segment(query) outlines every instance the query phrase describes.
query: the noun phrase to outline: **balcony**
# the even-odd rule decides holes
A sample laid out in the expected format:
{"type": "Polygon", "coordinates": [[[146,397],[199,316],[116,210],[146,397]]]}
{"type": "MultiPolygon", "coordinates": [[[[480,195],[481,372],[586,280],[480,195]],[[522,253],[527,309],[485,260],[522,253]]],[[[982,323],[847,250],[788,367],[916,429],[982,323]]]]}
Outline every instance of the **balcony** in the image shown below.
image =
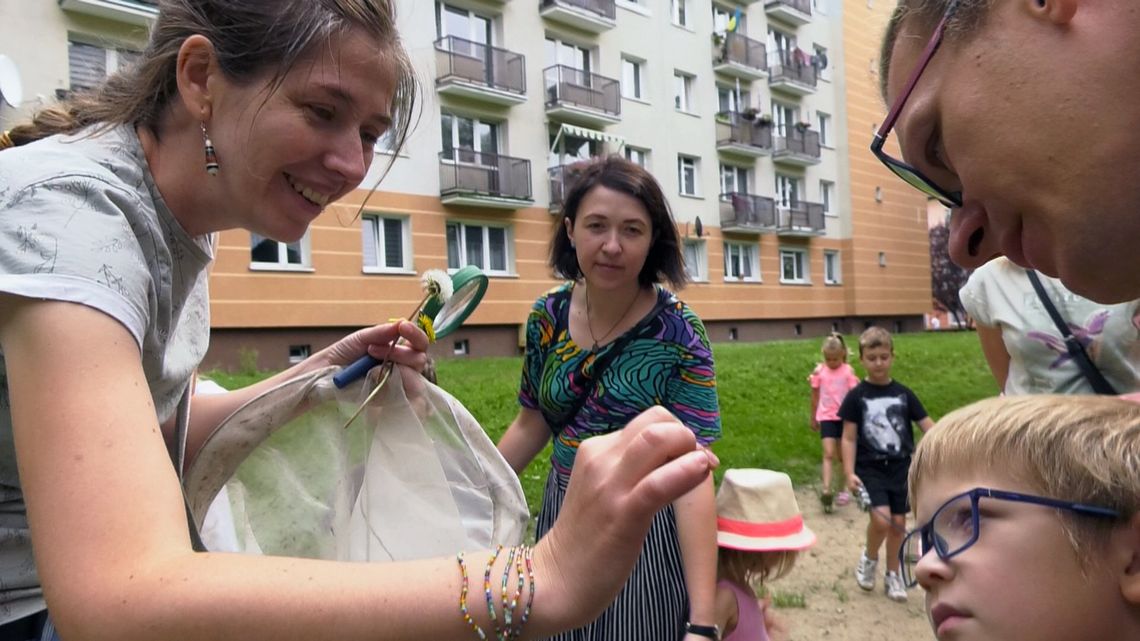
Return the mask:
{"type": "Polygon", "coordinates": [[[822,235],[825,231],[824,209],[822,204],[805,202],[794,202],[786,206],[782,205],[776,206],[776,232],[779,236],[788,237],[806,237],[822,235]]]}
{"type": "Polygon", "coordinates": [[[65,11],[88,15],[123,23],[147,27],[151,26],[159,14],[157,4],[154,0],[59,0],[60,7],[65,11]]]}
{"type": "Polygon", "coordinates": [[[546,89],[546,114],[550,117],[590,127],[599,127],[620,122],[621,118],[620,82],[617,80],[582,71],[563,65],[555,65],[544,70],[544,85],[546,89]]]}
{"type": "Polygon", "coordinates": [[[435,41],[438,92],[443,95],[465,98],[503,106],[519,104],[526,101],[526,87],[525,56],[507,50],[466,40],[452,36],[448,36],[435,41]]]}
{"type": "Polygon", "coordinates": [[[533,204],[531,184],[531,166],[529,160],[459,148],[440,152],[440,191],[442,204],[505,209],[519,209],[533,204]]]}
{"type": "Polygon", "coordinates": [[[761,78],[767,75],[767,62],[766,47],[764,43],[752,39],[738,32],[714,33],[714,71],[738,78],[742,80],[749,81],[761,78]]]}
{"type": "Polygon", "coordinates": [[[743,114],[736,112],[722,112],[717,115],[716,123],[717,141],[717,150],[722,153],[753,158],[769,154],[773,148],[772,126],[770,120],[761,121],[757,120],[754,114],[750,120],[743,114]]]}
{"type": "Polygon", "coordinates": [[[614,0],[540,0],[540,15],[545,18],[592,33],[597,34],[610,30],[616,26],[616,6],[614,0]]]}
{"type": "Polygon", "coordinates": [[[769,87],[774,90],[797,96],[803,96],[815,93],[817,86],[817,69],[806,56],[782,52],[775,63],[769,65],[769,87]]]}
{"type": "Polygon", "coordinates": [[[720,194],[720,220],[722,231],[729,232],[760,233],[774,229],[776,222],[775,204],[773,198],[739,192],[720,194]]]}
{"type": "Polygon", "coordinates": [[[765,0],[765,13],[771,19],[775,19],[794,26],[799,26],[810,22],[812,18],[811,5],[811,0],[765,0]]]}
{"type": "Polygon", "coordinates": [[[821,160],[821,148],[819,138],[819,132],[808,129],[801,130],[798,126],[789,126],[787,136],[776,136],[775,141],[775,147],[772,154],[773,162],[789,165],[803,167],[819,164],[821,160]]]}

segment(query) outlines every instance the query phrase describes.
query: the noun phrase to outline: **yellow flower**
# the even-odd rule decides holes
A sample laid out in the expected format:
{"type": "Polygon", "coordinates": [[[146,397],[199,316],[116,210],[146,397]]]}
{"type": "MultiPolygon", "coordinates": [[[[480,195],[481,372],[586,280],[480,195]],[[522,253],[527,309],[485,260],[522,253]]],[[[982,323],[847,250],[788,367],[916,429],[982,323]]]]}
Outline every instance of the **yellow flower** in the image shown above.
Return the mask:
{"type": "Polygon", "coordinates": [[[436,339],[433,324],[433,319],[423,312],[420,312],[416,320],[416,324],[426,333],[430,343],[434,343],[436,339]]]}

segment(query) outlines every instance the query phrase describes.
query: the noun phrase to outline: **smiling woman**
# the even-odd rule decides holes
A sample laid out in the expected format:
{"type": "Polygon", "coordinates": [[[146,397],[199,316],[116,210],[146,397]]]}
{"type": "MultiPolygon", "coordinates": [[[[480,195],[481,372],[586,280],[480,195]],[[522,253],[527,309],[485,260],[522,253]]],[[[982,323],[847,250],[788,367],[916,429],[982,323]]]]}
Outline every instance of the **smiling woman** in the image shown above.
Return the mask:
{"type": "MultiPolygon", "coordinates": [[[[663,412],[647,412],[632,421],[623,438],[600,439],[579,454],[589,463],[565,501],[566,515],[549,539],[586,542],[576,560],[553,562],[550,542],[539,543],[532,553],[472,551],[465,556],[403,564],[351,564],[205,553],[188,523],[180,485],[180,471],[222,419],[247,401],[285,381],[328,366],[344,366],[367,354],[419,370],[426,364],[427,337],[410,322],[387,323],[355,332],[273,378],[227,394],[196,397],[191,386],[209,337],[208,272],[220,230],[240,228],[281,243],[299,239],[322,209],[357,186],[367,173],[377,139],[392,130],[397,149],[403,142],[417,91],[388,0],[162,0],[147,50],[138,65],[110,78],[104,86],[34,115],[33,122],[0,135],[0,513],[0,639],[266,639],[453,639],[490,624],[494,610],[473,608],[462,617],[456,606],[467,593],[463,560],[528,584],[532,598],[519,639],[539,638],[587,621],[605,606],[631,568],[655,511],[708,478],[716,459],[697,450],[693,434],[663,412]],[[634,470],[615,461],[637,460],[634,470]]],[[[488,606],[507,606],[489,595],[488,606]]]]}

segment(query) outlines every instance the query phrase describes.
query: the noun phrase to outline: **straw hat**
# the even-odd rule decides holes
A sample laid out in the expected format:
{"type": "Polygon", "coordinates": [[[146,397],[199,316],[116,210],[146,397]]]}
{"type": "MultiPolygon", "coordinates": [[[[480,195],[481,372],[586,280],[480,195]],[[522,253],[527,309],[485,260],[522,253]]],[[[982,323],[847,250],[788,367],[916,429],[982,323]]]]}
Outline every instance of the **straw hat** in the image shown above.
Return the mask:
{"type": "Polygon", "coordinates": [[[760,469],[731,469],[726,471],[716,497],[718,546],[747,551],[773,551],[806,549],[815,543],[817,537],[803,522],[790,479],[786,473],[760,469]]]}

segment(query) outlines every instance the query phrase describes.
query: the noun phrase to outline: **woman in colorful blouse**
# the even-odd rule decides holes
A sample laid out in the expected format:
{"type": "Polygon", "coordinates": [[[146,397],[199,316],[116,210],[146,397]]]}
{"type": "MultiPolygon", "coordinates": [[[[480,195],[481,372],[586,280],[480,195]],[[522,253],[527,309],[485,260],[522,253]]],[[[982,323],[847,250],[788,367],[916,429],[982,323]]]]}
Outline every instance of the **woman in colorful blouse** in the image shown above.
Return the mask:
{"type": "MultiPolygon", "coordinates": [[[[703,446],[721,437],[713,360],[705,329],[699,318],[660,283],[681,286],[686,280],[678,233],[660,186],[644,168],[617,156],[594,161],[580,168],[564,203],[563,222],[552,241],[550,263],[557,275],[570,281],[540,296],[529,314],[519,413],[499,443],[499,450],[519,474],[553,437],[553,456],[537,526],[538,538],[549,531],[559,513],[578,446],[585,439],[619,430],[636,414],[656,404],[667,408],[692,430],[703,446]]],[[[614,603],[594,623],[556,637],[560,641],[702,640],[704,636],[686,631],[691,623],[699,630],[712,624],[716,576],[714,491],[711,479],[656,515],[634,573],[614,603]]]]}

